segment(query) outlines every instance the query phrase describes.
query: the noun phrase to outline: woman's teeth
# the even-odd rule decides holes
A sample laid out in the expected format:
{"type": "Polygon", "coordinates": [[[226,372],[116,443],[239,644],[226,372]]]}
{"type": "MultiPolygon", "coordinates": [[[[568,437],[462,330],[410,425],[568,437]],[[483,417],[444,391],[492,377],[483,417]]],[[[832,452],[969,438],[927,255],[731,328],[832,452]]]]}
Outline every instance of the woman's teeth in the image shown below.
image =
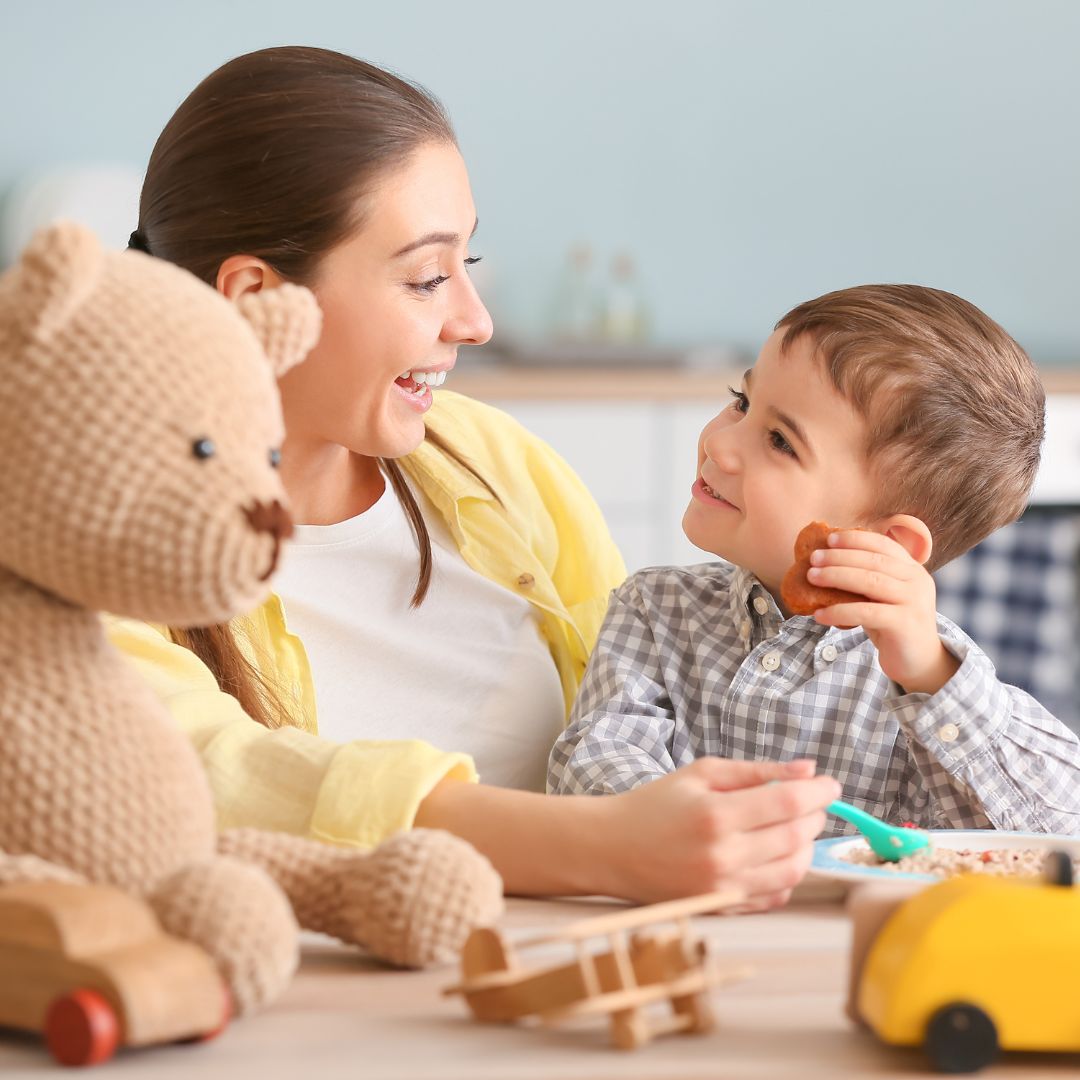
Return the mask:
{"type": "Polygon", "coordinates": [[[415,384],[414,393],[420,393],[428,386],[434,388],[442,385],[445,381],[447,373],[445,370],[440,372],[406,372],[399,376],[400,380],[407,382],[411,380],[415,384]]]}

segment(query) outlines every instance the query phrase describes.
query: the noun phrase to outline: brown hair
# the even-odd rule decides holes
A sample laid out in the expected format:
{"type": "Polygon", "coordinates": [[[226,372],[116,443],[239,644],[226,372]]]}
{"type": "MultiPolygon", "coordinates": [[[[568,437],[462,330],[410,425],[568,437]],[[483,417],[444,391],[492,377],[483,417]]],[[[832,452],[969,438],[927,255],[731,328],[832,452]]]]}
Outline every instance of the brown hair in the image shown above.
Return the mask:
{"type": "Polygon", "coordinates": [[[972,304],[952,294],[916,285],[869,285],[837,291],[799,305],[780,319],[775,328],[785,330],[781,352],[802,335],[809,335],[834,386],[867,421],[866,456],[878,488],[878,500],[869,517],[905,512],[925,521],[935,541],[928,569],[937,569],[1022,513],[1039,464],[1044,428],[1044,392],[1036,370],[1024,350],[1002,328],[972,304]]]}
{"type": "MultiPolygon", "coordinates": [[[[419,86],[362,60],[328,50],[298,46],[263,49],[231,60],[206,77],[175,111],[153,148],[142,189],[138,225],[129,244],[184,267],[213,286],[221,263],[233,254],[256,255],[289,281],[312,283],[321,258],[363,226],[364,197],[381,175],[404,165],[419,146],[434,142],[457,143],[449,119],[436,99],[419,86]]],[[[192,649],[211,668],[223,690],[233,694],[251,717],[268,726],[278,726],[290,716],[274,686],[242,655],[229,624],[188,630],[171,629],[174,640],[192,649]]],[[[431,543],[423,517],[396,461],[379,459],[417,538],[421,564],[411,605],[421,604],[431,581],[431,543]]],[[[430,430],[425,437],[472,472],[471,467],[430,430]]]]}

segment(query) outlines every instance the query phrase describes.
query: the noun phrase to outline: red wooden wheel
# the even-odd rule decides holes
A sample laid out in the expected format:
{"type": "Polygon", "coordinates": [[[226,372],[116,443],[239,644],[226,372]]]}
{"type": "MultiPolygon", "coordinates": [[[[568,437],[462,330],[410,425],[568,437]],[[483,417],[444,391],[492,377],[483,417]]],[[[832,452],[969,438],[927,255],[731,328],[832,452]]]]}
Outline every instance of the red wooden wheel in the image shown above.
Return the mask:
{"type": "Polygon", "coordinates": [[[112,1057],[120,1041],[120,1025],[114,1007],[97,991],[82,989],[58,998],[48,1008],[45,1021],[45,1038],[49,1051],[58,1063],[68,1066],[83,1066],[99,1064],[112,1057]]]}

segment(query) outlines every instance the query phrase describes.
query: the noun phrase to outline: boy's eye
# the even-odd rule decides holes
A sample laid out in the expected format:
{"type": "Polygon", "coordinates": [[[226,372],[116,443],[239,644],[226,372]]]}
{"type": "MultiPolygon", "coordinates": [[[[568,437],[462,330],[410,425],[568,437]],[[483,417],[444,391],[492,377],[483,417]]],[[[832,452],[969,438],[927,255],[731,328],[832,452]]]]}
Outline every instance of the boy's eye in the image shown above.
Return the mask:
{"type": "Polygon", "coordinates": [[[774,429],[769,432],[770,443],[775,449],[792,457],[797,457],[794,450],[784,436],[779,430],[774,429]]]}
{"type": "Polygon", "coordinates": [[[749,400],[746,394],[729,386],[728,391],[733,396],[734,400],[732,404],[736,411],[744,414],[748,411],[749,405],[749,400]]]}

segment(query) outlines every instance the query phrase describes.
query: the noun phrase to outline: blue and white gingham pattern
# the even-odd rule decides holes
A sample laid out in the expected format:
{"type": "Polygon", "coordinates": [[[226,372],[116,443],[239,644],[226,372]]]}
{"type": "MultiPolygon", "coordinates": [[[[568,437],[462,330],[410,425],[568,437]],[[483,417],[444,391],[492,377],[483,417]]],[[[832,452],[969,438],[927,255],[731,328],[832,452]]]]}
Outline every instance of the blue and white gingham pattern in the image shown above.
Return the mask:
{"type": "MultiPolygon", "coordinates": [[[[1062,833],[1080,833],[1080,739],[1024,692],[998,681],[988,657],[954,624],[939,616],[939,634],[962,663],[957,673],[937,695],[905,694],[883,674],[866,632],[823,627],[807,616],[784,620],[772,597],[749,572],[720,562],[691,567],[664,567],[641,570],[615,591],[567,728],[553,748],[549,765],[549,791],[571,793],[619,793],[656,778],[707,754],[747,760],[808,757],[841,782],[845,799],[875,815],[928,827],[988,827],[1062,833]]],[[[830,818],[827,835],[851,831],[845,823],[830,818]]]]}
{"type": "Polygon", "coordinates": [[[1032,510],[1021,520],[994,533],[975,548],[936,572],[939,610],[981,644],[1003,680],[1026,691],[1075,731],[1080,731],[1080,539],[1080,514],[1069,510],[1032,510]]]}

